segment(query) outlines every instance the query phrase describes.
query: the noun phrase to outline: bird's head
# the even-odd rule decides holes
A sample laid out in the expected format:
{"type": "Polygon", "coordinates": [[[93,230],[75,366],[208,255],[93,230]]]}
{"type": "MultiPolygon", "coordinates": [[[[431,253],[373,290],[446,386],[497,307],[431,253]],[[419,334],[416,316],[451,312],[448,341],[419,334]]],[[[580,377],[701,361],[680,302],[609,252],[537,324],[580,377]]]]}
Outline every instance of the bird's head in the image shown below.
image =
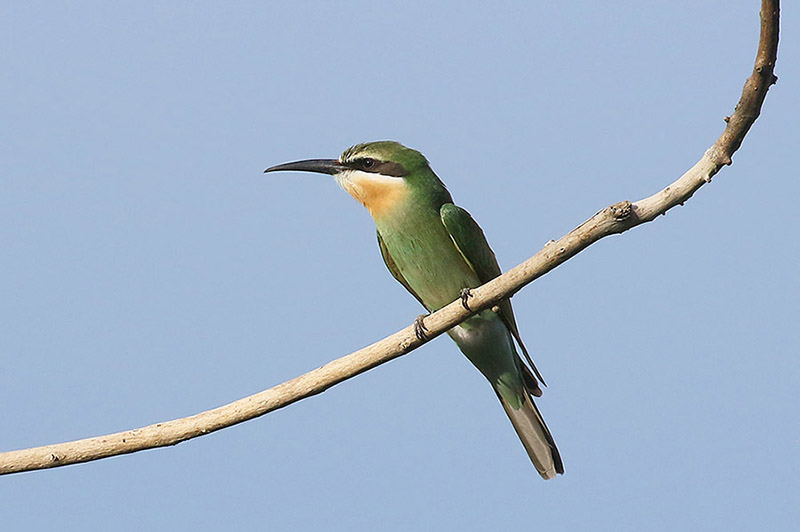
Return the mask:
{"type": "Polygon", "coordinates": [[[343,152],[339,159],[310,159],[281,164],[266,169],[265,172],[290,171],[302,171],[332,175],[336,180],[348,193],[365,206],[376,220],[394,211],[395,207],[407,203],[415,190],[429,192],[440,191],[447,195],[444,186],[431,169],[426,158],[419,152],[394,141],[378,141],[354,145],[343,152]]]}

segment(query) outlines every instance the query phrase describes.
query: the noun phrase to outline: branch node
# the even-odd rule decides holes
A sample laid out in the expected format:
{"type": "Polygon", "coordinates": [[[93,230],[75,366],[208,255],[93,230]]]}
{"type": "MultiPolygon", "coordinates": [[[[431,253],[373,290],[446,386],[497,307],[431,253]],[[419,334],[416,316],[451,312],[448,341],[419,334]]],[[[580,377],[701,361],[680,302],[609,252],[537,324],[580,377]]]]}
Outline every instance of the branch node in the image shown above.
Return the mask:
{"type": "MultiPolygon", "coordinates": [[[[716,167],[717,169],[722,166],[728,166],[732,164],[731,155],[725,150],[725,146],[719,144],[720,140],[718,143],[711,147],[706,154],[716,167]]],[[[711,175],[702,177],[705,182],[710,182],[710,177],[717,171],[715,170],[711,175]]]]}
{"type": "Polygon", "coordinates": [[[631,217],[632,213],[632,204],[629,200],[625,200],[609,206],[609,210],[614,219],[618,221],[622,221],[627,219],[631,217]]]}

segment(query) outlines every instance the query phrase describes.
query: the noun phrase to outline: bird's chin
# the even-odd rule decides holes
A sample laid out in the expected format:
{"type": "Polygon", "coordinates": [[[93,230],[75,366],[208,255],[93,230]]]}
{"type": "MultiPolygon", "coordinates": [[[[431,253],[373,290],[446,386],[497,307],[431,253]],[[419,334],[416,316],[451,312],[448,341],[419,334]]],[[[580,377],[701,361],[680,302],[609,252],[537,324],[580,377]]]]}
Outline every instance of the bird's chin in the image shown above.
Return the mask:
{"type": "Polygon", "coordinates": [[[333,176],[335,181],[341,188],[347,192],[352,194],[350,190],[352,187],[352,182],[351,178],[352,171],[344,171],[338,173],[333,176]]]}

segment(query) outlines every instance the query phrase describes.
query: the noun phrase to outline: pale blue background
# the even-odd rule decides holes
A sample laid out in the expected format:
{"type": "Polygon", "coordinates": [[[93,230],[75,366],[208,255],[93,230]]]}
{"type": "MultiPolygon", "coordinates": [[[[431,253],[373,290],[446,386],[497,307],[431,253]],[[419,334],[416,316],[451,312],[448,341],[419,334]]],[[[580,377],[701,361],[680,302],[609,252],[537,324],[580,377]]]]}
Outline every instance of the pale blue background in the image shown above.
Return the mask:
{"type": "MultiPolygon", "coordinates": [[[[758,29],[757,0],[652,2],[409,2],[98,3],[4,2],[0,12],[0,135],[0,449],[9,450],[113,432],[192,414],[282,382],[406,326],[421,310],[383,268],[369,215],[327,177],[297,174],[261,175],[266,166],[300,158],[334,157],[354,142],[391,138],[424,151],[459,203],[480,221],[505,268],[514,266],[609,203],[649,196],[690,167],[721,132],[752,66],[758,29]]],[[[786,1],[777,85],[733,164],[683,207],[634,232],[604,240],[515,296],[520,328],[550,385],[540,403],[563,455],[568,474],[546,483],[535,473],[488,386],[446,338],[320,395],[258,420],[171,448],[60,469],[0,477],[2,530],[795,530],[800,520],[800,478],[798,164],[798,31],[796,3],[786,1]]]]}

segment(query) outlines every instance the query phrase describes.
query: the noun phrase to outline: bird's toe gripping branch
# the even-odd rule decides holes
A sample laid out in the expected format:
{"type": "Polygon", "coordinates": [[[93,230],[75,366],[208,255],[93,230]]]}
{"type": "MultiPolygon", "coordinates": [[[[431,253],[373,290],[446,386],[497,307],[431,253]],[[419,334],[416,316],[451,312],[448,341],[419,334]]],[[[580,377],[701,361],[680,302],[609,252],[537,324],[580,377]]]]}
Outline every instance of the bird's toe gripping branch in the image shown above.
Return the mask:
{"type": "Polygon", "coordinates": [[[471,312],[473,310],[469,307],[468,302],[469,298],[474,297],[471,293],[471,289],[468,287],[462,289],[460,293],[460,297],[462,305],[466,310],[471,312]]]}
{"type": "Polygon", "coordinates": [[[427,334],[428,330],[424,323],[424,319],[431,314],[422,314],[417,317],[414,321],[414,331],[417,338],[421,341],[426,341],[428,338],[427,334]]]}

